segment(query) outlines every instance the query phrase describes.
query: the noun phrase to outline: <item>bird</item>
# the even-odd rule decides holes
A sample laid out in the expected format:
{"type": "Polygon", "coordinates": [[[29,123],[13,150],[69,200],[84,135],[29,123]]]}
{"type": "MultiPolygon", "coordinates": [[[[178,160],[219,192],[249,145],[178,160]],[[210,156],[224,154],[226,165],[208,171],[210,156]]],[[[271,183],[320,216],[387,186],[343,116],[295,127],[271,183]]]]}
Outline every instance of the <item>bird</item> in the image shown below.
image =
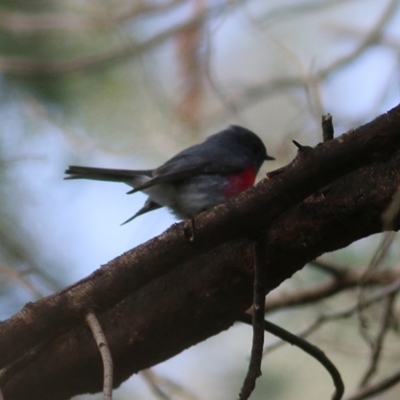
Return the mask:
{"type": "Polygon", "coordinates": [[[253,185],[257,174],[264,161],[276,159],[268,155],[266,147],[260,138],[253,132],[243,127],[236,125],[230,125],[225,129],[210,136],[202,143],[188,147],[174,156],[157,168],[146,170],[110,169],[71,165],[65,172],[68,176],[64,179],[84,179],[125,183],[134,189],[126,193],[144,192],[148,197],[142,208],[122,224],[123,225],[148,212],[164,207],[168,209],[179,219],[192,218],[198,214],[239,194],[253,185]]]}

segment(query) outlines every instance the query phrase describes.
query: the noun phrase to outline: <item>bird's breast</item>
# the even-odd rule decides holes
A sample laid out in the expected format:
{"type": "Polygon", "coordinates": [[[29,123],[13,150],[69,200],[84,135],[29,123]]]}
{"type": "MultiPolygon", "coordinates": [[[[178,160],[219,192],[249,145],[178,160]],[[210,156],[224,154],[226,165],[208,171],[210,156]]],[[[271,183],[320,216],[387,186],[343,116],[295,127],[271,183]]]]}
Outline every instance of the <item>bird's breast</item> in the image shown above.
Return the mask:
{"type": "Polygon", "coordinates": [[[242,172],[238,174],[232,175],[229,178],[224,188],[224,194],[226,199],[233,197],[253,186],[256,176],[256,172],[252,166],[249,166],[242,172]]]}

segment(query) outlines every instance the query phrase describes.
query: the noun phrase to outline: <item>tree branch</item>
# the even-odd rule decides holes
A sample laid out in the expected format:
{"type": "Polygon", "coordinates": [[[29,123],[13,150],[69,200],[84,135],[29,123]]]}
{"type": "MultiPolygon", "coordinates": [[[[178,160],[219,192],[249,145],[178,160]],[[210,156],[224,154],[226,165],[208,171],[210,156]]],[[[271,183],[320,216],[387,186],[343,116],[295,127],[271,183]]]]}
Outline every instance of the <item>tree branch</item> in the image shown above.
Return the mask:
{"type": "MultiPolygon", "coordinates": [[[[322,350],[303,339],[276,325],[264,319],[264,330],[278,337],[282,340],[298,347],[315,359],[324,367],[331,376],[335,387],[335,391],[332,397],[332,400],[339,400],[342,398],[344,391],[344,384],[339,372],[335,366],[325,354],[322,350]]],[[[249,315],[245,313],[239,317],[239,321],[247,324],[251,324],[251,320],[249,315]]]]}
{"type": "Polygon", "coordinates": [[[280,293],[272,293],[267,297],[265,307],[266,313],[270,313],[280,309],[305,305],[327,298],[347,289],[355,288],[362,284],[366,286],[380,285],[385,285],[394,281],[400,274],[400,269],[396,269],[377,271],[369,275],[367,279],[364,278],[364,271],[344,269],[340,278],[335,278],[289,293],[282,294],[280,293]]]}
{"type": "Polygon", "coordinates": [[[112,400],[113,378],[113,362],[111,353],[109,349],[107,341],[102,328],[96,316],[93,312],[89,312],[86,316],[86,321],[91,330],[102,358],[104,370],[103,398],[105,400],[112,400]]]}
{"type": "MultiPolygon", "coordinates": [[[[26,306],[22,311],[0,325],[0,364],[5,366],[48,338],[54,338],[31,363],[17,370],[2,387],[6,400],[22,400],[34,397],[42,399],[65,399],[80,393],[100,391],[102,386],[102,370],[97,349],[89,332],[84,326],[84,318],[88,310],[95,309],[109,343],[115,365],[114,386],[118,385],[134,373],[158,363],[203,340],[226,329],[251,305],[252,269],[252,256],[250,244],[255,233],[268,228],[267,255],[268,271],[267,290],[273,289],[311,260],[326,252],[341,248],[358,239],[383,230],[381,216],[391,202],[400,181],[400,158],[395,152],[400,148],[400,106],[354,131],[325,143],[296,158],[284,172],[271,179],[267,179],[234,199],[196,217],[196,239],[192,244],[185,239],[182,224],[174,225],[162,235],[120,256],[85,279],[54,295],[26,306]],[[324,186],[323,191],[310,195],[324,186]]],[[[393,228],[398,229],[399,217],[393,221],[393,228]]]]}
{"type": "MultiPolygon", "coordinates": [[[[253,338],[250,361],[247,373],[239,395],[239,400],[248,400],[256,385],[256,379],[262,375],[261,368],[264,340],[264,322],[265,300],[266,291],[265,284],[267,280],[266,243],[266,235],[264,231],[253,244],[254,262],[253,309],[252,321],[253,329],[253,338]]],[[[247,319],[246,323],[250,322],[247,319]]]]}
{"type": "Polygon", "coordinates": [[[399,383],[400,379],[400,369],[392,375],[369,387],[361,388],[353,395],[345,399],[348,400],[361,400],[369,398],[374,396],[387,390],[393,386],[399,383]]]}

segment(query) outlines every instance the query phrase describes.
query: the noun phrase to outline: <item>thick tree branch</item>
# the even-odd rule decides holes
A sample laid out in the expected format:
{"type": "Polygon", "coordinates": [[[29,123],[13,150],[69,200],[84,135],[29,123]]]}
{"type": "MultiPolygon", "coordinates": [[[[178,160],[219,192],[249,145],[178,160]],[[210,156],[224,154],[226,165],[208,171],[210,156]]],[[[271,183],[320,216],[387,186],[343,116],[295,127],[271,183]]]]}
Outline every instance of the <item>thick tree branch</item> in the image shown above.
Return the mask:
{"type": "MultiPolygon", "coordinates": [[[[400,158],[396,155],[389,159],[400,147],[400,106],[373,122],[313,149],[297,159],[275,178],[266,180],[231,201],[196,217],[196,236],[193,244],[184,238],[183,224],[174,225],[162,235],[117,258],[82,281],[50,297],[29,305],[14,317],[0,325],[0,363],[5,366],[45,340],[54,339],[30,364],[21,366],[2,388],[7,400],[20,400],[34,397],[40,399],[64,399],[79,393],[100,391],[102,386],[101,360],[88,328],[84,326],[84,316],[88,309],[95,309],[108,340],[115,364],[115,386],[119,385],[133,373],[156,364],[229,327],[251,304],[252,258],[249,242],[260,229],[269,227],[267,247],[269,275],[266,283],[268,291],[277,286],[305,264],[323,253],[343,247],[358,239],[382,230],[381,214],[388,207],[400,182],[400,158]],[[329,182],[365,165],[369,165],[327,186],[329,182]],[[292,207],[321,187],[325,188],[296,206],[292,207]]],[[[393,228],[399,228],[397,218],[393,228]]]]}
{"type": "Polygon", "coordinates": [[[89,306],[99,311],[104,311],[112,307],[131,293],[158,277],[172,270],[183,263],[229,241],[247,237],[263,228],[267,228],[279,215],[323,186],[353,170],[376,161],[386,160],[400,148],[400,105],[390,111],[356,130],[315,148],[307,156],[295,159],[282,174],[272,180],[265,180],[229,202],[214,208],[196,217],[196,244],[188,243],[183,234],[183,223],[174,226],[158,237],[118,257],[83,280],[59,293],[35,303],[28,304],[22,311],[4,323],[0,330],[0,368],[12,361],[56,331],[60,332],[82,321],[89,306]],[[12,347],[15,341],[19,342],[18,348],[12,347]],[[26,336],[26,329],[31,333],[26,336]]]}

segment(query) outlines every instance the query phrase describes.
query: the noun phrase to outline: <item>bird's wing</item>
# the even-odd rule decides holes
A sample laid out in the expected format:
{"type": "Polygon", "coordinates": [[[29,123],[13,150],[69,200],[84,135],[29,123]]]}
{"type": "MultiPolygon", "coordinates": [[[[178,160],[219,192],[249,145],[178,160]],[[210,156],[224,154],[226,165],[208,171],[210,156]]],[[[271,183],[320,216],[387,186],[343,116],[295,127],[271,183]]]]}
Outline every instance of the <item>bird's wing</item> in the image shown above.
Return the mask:
{"type": "Polygon", "coordinates": [[[135,218],[146,213],[157,209],[162,207],[162,206],[148,198],[145,203],[143,207],[131,217],[127,220],[121,224],[121,226],[126,224],[131,221],[135,218]]]}
{"type": "Polygon", "coordinates": [[[214,154],[212,160],[208,156],[189,154],[179,154],[171,159],[161,166],[154,170],[152,174],[153,178],[146,182],[136,187],[127,193],[133,193],[161,183],[166,183],[180,181],[199,175],[210,174],[218,174],[227,175],[236,173],[243,170],[245,166],[234,165],[231,161],[230,163],[229,155],[224,152],[219,156],[214,154]]]}

